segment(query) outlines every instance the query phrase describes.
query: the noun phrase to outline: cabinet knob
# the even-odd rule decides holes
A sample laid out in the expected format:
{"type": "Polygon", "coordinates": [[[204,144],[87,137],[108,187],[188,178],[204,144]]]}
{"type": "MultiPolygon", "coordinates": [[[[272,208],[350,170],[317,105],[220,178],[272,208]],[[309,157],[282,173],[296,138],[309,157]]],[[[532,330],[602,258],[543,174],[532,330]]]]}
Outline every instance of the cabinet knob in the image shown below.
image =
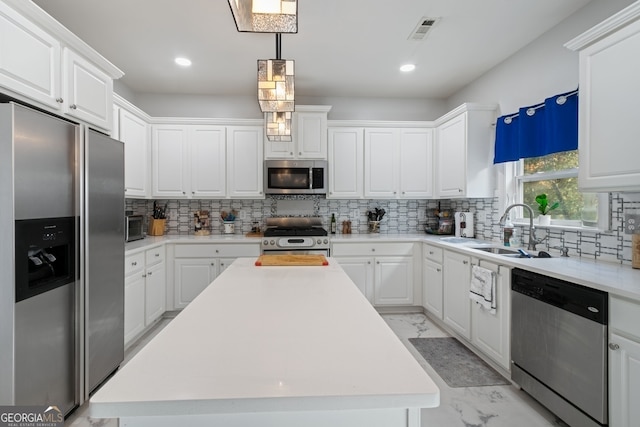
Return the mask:
{"type": "Polygon", "coordinates": [[[56,98],[55,102],[56,101],[58,103],[62,103],[64,102],[63,98],[56,98]]]}
{"type": "Polygon", "coordinates": [[[462,189],[458,189],[458,192],[461,193],[464,191],[462,189]]]}
{"type": "Polygon", "coordinates": [[[403,191],[402,194],[405,195],[406,193],[407,192],[403,191]]]}
{"type": "Polygon", "coordinates": [[[619,349],[619,345],[615,343],[609,343],[608,347],[612,350],[614,350],[614,351],[619,349]]]}
{"type": "Polygon", "coordinates": [[[432,255],[435,253],[433,251],[429,251],[429,254],[432,255]]]}
{"type": "Polygon", "coordinates": [[[463,260],[463,264],[466,265],[469,263],[467,260],[463,260]]]}
{"type": "Polygon", "coordinates": [[[132,262],[131,264],[132,266],[136,266],[137,264],[137,262],[132,262]]]}
{"type": "Polygon", "coordinates": [[[217,253],[219,253],[219,250],[217,249],[214,251],[217,253]]]}
{"type": "Polygon", "coordinates": [[[302,154],[303,153],[299,152],[298,155],[301,156],[302,154]]]}
{"type": "Polygon", "coordinates": [[[145,277],[148,275],[144,274],[142,276],[143,278],[147,278],[145,277]]]}
{"type": "Polygon", "coordinates": [[[195,191],[191,191],[193,192],[191,193],[195,195],[195,191]]]}
{"type": "Polygon", "coordinates": [[[380,264],[380,261],[377,261],[377,264],[380,264]]]}
{"type": "Polygon", "coordinates": [[[213,266],[216,264],[212,262],[210,265],[213,266]]]}
{"type": "Polygon", "coordinates": [[[396,192],[395,190],[393,193],[394,195],[398,193],[396,192]]]}
{"type": "Polygon", "coordinates": [[[372,248],[371,251],[374,252],[375,252],[375,248],[372,248]]]}
{"type": "Polygon", "coordinates": [[[290,152],[290,155],[293,155],[293,152],[290,152]]]}
{"type": "Polygon", "coordinates": [[[437,272],[441,272],[441,269],[439,268],[436,269],[437,272]]]}
{"type": "Polygon", "coordinates": [[[151,271],[146,274],[150,276],[152,275],[152,272],[151,271]]]}
{"type": "Polygon", "coordinates": [[[74,110],[78,108],[77,107],[76,104],[71,104],[69,108],[74,110]]]}
{"type": "Polygon", "coordinates": [[[369,264],[371,264],[371,261],[366,262],[369,264]]]}
{"type": "Polygon", "coordinates": [[[160,255],[161,254],[157,253],[156,252],[155,257],[159,257],[160,255]]]}

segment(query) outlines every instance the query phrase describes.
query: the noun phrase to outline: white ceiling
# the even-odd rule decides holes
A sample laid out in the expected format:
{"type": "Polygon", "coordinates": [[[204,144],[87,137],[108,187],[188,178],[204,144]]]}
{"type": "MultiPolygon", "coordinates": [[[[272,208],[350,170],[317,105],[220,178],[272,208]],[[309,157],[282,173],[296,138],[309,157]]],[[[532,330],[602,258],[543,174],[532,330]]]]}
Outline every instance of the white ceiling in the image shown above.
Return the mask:
{"type": "MultiPolygon", "coordinates": [[[[415,98],[447,98],[592,0],[299,0],[299,33],[282,35],[282,58],[296,60],[296,95],[301,96],[333,96],[415,98]],[[423,16],[440,18],[424,41],[409,41],[409,36],[423,16]],[[405,62],[414,62],[418,68],[412,73],[402,74],[398,67],[405,62]]],[[[237,33],[227,0],[33,0],[41,7],[125,72],[122,82],[135,92],[222,95],[252,95],[256,93],[256,59],[275,58],[275,34],[237,33]],[[173,63],[175,56],[186,56],[193,61],[192,67],[184,70],[173,63]]]]}

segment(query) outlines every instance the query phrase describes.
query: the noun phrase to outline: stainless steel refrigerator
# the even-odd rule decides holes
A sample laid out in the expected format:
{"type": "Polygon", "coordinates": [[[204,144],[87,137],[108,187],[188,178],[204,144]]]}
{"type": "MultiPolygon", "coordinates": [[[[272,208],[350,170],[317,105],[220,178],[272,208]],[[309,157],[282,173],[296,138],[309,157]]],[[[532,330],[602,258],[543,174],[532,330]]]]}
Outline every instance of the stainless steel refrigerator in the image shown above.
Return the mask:
{"type": "Polygon", "coordinates": [[[83,401],[95,387],[117,368],[124,357],[124,177],[123,144],[99,133],[62,119],[18,104],[0,104],[0,378],[0,405],[57,405],[66,415],[83,401]]]}

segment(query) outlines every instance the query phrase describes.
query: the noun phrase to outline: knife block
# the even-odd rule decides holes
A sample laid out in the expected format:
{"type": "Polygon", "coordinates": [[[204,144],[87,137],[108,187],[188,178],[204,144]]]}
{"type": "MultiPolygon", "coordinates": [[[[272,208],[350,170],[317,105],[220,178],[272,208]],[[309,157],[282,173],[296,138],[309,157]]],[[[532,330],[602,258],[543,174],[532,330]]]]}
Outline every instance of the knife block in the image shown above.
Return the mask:
{"type": "Polygon", "coordinates": [[[640,269],[640,234],[633,234],[632,237],[632,268],[639,269],[640,269]]]}
{"type": "Polygon", "coordinates": [[[151,218],[149,223],[148,234],[148,235],[153,236],[160,236],[164,235],[166,220],[167,219],[157,219],[151,218]]]}

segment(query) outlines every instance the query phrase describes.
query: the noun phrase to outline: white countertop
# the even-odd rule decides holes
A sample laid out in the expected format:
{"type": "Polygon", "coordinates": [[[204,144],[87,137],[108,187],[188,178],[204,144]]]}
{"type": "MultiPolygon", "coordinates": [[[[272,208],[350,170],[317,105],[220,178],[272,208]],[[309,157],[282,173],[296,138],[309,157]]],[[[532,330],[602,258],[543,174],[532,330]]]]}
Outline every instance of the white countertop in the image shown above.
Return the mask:
{"type": "Polygon", "coordinates": [[[324,267],[255,267],[253,258],[240,258],[222,274],[91,398],[90,416],[112,418],[132,416],[185,415],[196,414],[389,408],[423,408],[439,406],[439,389],[335,261],[324,267]]]}
{"type": "MultiPolygon", "coordinates": [[[[605,291],[611,294],[628,298],[640,303],[640,269],[634,269],[629,266],[605,261],[597,261],[589,258],[573,256],[560,257],[558,250],[551,251],[553,258],[547,259],[539,259],[513,258],[484,252],[470,248],[473,246],[485,244],[500,246],[499,242],[489,242],[476,239],[469,239],[462,243],[455,243],[447,242],[446,238],[452,236],[439,236],[420,233],[407,234],[363,233],[349,235],[337,234],[331,236],[332,243],[373,243],[377,241],[382,242],[426,242],[440,247],[465,253],[472,256],[490,260],[507,266],[521,268],[605,291]]],[[[236,243],[259,244],[261,238],[238,235],[185,236],[179,235],[169,235],[161,237],[148,237],[142,240],[125,244],[125,249],[128,254],[164,243],[194,242],[199,243],[236,243]]]]}

